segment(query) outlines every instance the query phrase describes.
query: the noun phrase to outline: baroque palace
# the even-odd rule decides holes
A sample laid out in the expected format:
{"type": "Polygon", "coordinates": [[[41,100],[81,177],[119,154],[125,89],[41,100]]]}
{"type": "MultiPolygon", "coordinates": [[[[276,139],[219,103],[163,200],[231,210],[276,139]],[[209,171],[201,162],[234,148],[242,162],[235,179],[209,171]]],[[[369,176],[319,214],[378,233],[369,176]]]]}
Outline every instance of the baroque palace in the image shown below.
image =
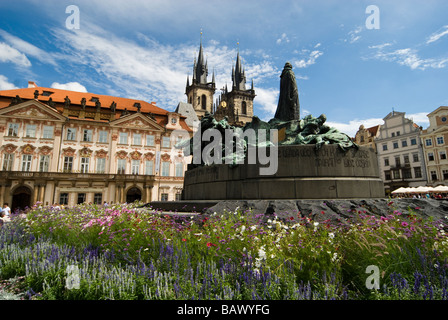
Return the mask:
{"type": "Polygon", "coordinates": [[[33,205],[40,200],[44,205],[57,203],[70,206],[81,203],[125,202],[179,199],[183,185],[183,176],[190,159],[183,156],[182,151],[174,148],[175,143],[181,138],[189,138],[192,134],[192,129],[185,123],[186,117],[174,112],[170,112],[158,107],[156,103],[110,96],[39,87],[33,82],[29,82],[28,88],[0,91],[0,203],[7,202],[14,209],[33,205]],[[180,132],[185,135],[176,136],[176,132],[180,132]]]}
{"type": "Polygon", "coordinates": [[[100,204],[104,202],[163,201],[180,200],[182,192],[184,173],[192,157],[185,157],[182,151],[173,146],[182,139],[189,139],[193,134],[194,123],[210,112],[218,121],[226,117],[231,125],[242,126],[254,116],[253,103],[255,96],[253,81],[250,89],[246,89],[246,74],[238,51],[235,65],[232,69],[232,86],[230,91],[225,85],[215,102],[214,97],[216,89],[214,72],[210,83],[208,79],[208,66],[204,56],[201,39],[198,57],[194,62],[192,79],[188,75],[185,91],[187,102],[180,102],[175,111],[170,112],[148,102],[126,98],[41,87],[30,80],[27,88],[0,91],[0,203],[9,203],[12,209],[28,207],[38,202],[51,205],[56,203],[70,206],[86,202],[100,204]]]}

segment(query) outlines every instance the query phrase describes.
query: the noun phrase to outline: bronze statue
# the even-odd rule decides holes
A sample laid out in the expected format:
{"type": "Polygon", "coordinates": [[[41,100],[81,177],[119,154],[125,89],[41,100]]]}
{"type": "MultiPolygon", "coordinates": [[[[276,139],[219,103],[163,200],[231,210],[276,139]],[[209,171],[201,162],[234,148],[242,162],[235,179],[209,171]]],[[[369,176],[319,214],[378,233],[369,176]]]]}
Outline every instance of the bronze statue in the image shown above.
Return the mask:
{"type": "Polygon", "coordinates": [[[36,89],[34,92],[34,99],[36,99],[37,100],[39,96],[39,91],[36,89]]]}
{"type": "Polygon", "coordinates": [[[285,65],[281,75],[280,88],[280,92],[278,104],[275,116],[276,119],[283,121],[300,120],[300,107],[298,94],[298,90],[297,86],[294,72],[292,70],[292,66],[288,61],[285,65]]]}

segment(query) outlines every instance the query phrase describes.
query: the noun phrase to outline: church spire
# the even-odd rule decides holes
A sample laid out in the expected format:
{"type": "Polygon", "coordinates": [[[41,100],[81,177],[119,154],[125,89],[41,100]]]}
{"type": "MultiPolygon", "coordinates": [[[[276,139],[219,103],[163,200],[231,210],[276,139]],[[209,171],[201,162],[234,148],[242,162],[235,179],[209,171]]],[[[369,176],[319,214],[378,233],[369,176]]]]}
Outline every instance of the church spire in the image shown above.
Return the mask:
{"type": "Polygon", "coordinates": [[[236,62],[235,67],[232,68],[232,75],[233,87],[237,90],[242,90],[242,91],[246,90],[245,83],[246,83],[246,79],[244,70],[239,53],[239,46],[238,48],[236,62]]]}
{"type": "Polygon", "coordinates": [[[195,65],[195,69],[194,71],[195,75],[195,79],[198,83],[202,84],[206,84],[207,83],[207,79],[208,71],[207,62],[204,58],[202,42],[202,33],[201,31],[200,47],[197,61],[195,65]]]}

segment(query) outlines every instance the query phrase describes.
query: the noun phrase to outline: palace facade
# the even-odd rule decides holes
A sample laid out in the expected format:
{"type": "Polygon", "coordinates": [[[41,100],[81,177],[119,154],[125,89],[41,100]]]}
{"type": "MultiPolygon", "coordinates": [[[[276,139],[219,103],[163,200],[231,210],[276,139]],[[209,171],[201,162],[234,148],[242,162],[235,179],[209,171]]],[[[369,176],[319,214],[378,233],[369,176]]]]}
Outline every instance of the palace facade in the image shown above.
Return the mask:
{"type": "Polygon", "coordinates": [[[191,138],[192,130],[185,122],[185,117],[175,112],[169,112],[157,106],[155,102],[148,103],[144,101],[110,96],[40,87],[30,81],[28,88],[0,91],[0,203],[8,202],[13,210],[30,206],[39,201],[46,205],[56,203],[68,205],[83,203],[124,202],[162,200],[168,201],[179,199],[182,191],[184,171],[191,159],[183,156],[182,151],[174,148],[174,144],[181,139],[191,138]]]}

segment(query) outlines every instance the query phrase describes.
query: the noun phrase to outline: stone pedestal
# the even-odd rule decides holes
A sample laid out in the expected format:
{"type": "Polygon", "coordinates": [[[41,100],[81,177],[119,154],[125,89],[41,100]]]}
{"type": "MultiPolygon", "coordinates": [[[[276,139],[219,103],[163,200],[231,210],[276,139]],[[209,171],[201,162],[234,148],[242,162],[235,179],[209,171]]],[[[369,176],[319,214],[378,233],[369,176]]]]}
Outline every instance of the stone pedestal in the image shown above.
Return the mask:
{"type": "Polygon", "coordinates": [[[213,200],[300,199],[333,199],[380,198],[384,197],[384,190],[383,183],[380,178],[376,155],[372,149],[365,147],[353,148],[346,152],[341,151],[337,145],[325,145],[317,152],[314,145],[300,145],[296,146],[278,146],[278,171],[272,175],[260,175],[260,169],[261,165],[244,163],[234,167],[224,164],[199,167],[187,170],[185,174],[183,194],[184,200],[213,200]]]}

